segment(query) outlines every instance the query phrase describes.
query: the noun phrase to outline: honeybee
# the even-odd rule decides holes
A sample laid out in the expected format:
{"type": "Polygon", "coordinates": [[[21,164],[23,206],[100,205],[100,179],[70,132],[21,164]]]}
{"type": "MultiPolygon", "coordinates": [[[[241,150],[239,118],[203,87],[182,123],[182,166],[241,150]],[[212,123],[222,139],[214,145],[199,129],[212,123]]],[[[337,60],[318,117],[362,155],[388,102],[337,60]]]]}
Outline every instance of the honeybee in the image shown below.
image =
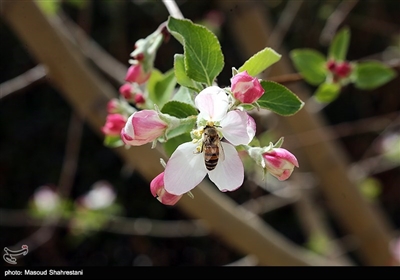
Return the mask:
{"type": "Polygon", "coordinates": [[[218,132],[216,128],[212,126],[205,126],[203,134],[203,141],[201,151],[204,155],[204,160],[206,168],[210,171],[214,170],[217,165],[219,160],[224,160],[224,152],[221,144],[221,140],[219,136],[218,132]]]}

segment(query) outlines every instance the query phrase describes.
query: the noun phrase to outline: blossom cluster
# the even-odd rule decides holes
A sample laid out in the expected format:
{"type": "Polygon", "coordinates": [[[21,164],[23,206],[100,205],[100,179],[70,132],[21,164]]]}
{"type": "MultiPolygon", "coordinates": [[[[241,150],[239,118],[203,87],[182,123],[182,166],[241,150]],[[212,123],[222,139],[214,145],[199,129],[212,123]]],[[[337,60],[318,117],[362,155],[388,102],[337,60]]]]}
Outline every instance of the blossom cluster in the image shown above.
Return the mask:
{"type": "MultiPolygon", "coordinates": [[[[221,192],[237,190],[243,183],[245,170],[242,160],[237,150],[245,151],[250,158],[266,172],[270,173],[279,180],[285,180],[290,177],[295,167],[299,166],[296,157],[285,149],[281,148],[282,140],[265,147],[255,147],[253,140],[256,134],[256,122],[248,111],[254,108],[270,108],[268,102],[273,101],[277,94],[290,99],[300,110],[302,103],[289,90],[275,83],[262,81],[255,76],[270,64],[279,59],[280,55],[268,48],[260,52],[247,61],[247,68],[237,70],[233,68],[230,86],[223,88],[212,82],[215,78],[210,74],[196,76],[187,72],[186,63],[196,63],[190,57],[176,56],[175,66],[177,82],[190,93],[187,95],[191,102],[180,102],[153,100],[153,98],[162,95],[174,100],[179,91],[171,91],[171,95],[165,92],[174,85],[167,87],[168,78],[164,80],[163,91],[152,95],[149,90],[156,87],[153,82],[164,75],[152,70],[156,50],[167,37],[164,25],[146,38],[138,40],[131,55],[130,66],[127,71],[124,84],[119,88],[120,98],[111,100],[107,106],[108,115],[102,130],[106,137],[105,142],[110,146],[138,146],[152,143],[153,148],[158,141],[164,143],[177,136],[187,135],[186,140],[179,139],[180,143],[170,154],[168,161],[164,164],[165,170],[154,178],[150,184],[150,191],[161,203],[174,206],[185,193],[191,195],[191,191],[207,176],[221,192]],[[270,63],[257,63],[261,58],[270,63]],[[184,112],[184,116],[179,114],[175,112],[184,112]],[[182,74],[179,69],[185,70],[182,74]],[[182,58],[190,61],[179,60],[182,58]],[[273,95],[265,98],[269,94],[273,95]]],[[[174,29],[179,25],[196,29],[190,22],[170,20],[175,21],[169,28],[174,29]]],[[[212,72],[215,68],[205,60],[202,65],[212,72]]],[[[279,112],[287,115],[297,110],[288,111],[280,110],[279,112]]],[[[285,104],[281,104],[282,108],[286,108],[285,104]]],[[[276,108],[276,103],[271,107],[276,108]]]]}
{"type": "MultiPolygon", "coordinates": [[[[255,104],[265,91],[257,78],[251,76],[244,70],[231,78],[231,86],[227,88],[212,86],[207,87],[197,94],[194,103],[198,111],[196,118],[196,123],[191,132],[192,141],[179,145],[173,153],[166,164],[164,172],[155,177],[150,185],[151,193],[165,205],[173,205],[181,198],[183,194],[188,193],[200,183],[206,175],[223,192],[236,190],[243,184],[244,176],[244,168],[236,147],[240,146],[245,148],[251,158],[264,169],[280,180],[287,180],[295,167],[299,167],[296,157],[288,151],[282,148],[271,146],[262,148],[248,146],[256,134],[256,123],[249,113],[243,109],[243,104],[255,104]],[[209,141],[211,146],[211,156],[218,161],[213,169],[207,168],[207,160],[205,154],[208,150],[206,145],[209,141]],[[211,141],[207,138],[207,129],[215,131],[217,136],[211,141]]],[[[180,125],[180,120],[156,110],[146,109],[133,112],[126,120],[117,117],[113,114],[109,115],[103,132],[115,133],[119,131],[121,138],[125,145],[137,146],[155,142],[166,135],[168,130],[175,128],[180,125]]]]}

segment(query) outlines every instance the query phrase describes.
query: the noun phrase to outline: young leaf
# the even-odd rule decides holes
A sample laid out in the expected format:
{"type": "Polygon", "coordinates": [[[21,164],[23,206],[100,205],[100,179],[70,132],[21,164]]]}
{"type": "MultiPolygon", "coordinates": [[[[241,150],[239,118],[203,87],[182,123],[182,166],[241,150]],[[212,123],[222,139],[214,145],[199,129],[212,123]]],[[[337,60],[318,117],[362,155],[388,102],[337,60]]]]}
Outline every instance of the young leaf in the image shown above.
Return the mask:
{"type": "Polygon", "coordinates": [[[203,88],[201,84],[201,83],[195,81],[189,77],[187,76],[184,64],[184,55],[180,54],[175,54],[174,59],[174,66],[175,76],[177,80],[178,83],[182,86],[192,89],[197,92],[200,92],[203,88]]]}
{"type": "Polygon", "coordinates": [[[395,71],[380,62],[376,61],[369,61],[365,62],[361,62],[357,63],[352,75],[352,79],[355,83],[355,87],[366,90],[376,88],[394,79],[397,75],[395,71]]]}
{"type": "Polygon", "coordinates": [[[257,102],[260,107],[266,109],[270,110],[280,115],[287,116],[293,115],[300,110],[304,106],[304,102],[299,99],[294,93],[284,86],[275,82],[269,81],[261,81],[261,84],[265,91],[265,92],[257,102]]]}
{"type": "Polygon", "coordinates": [[[336,34],[332,41],[328,51],[328,58],[332,58],[337,61],[344,61],[346,58],[347,53],[350,39],[350,30],[347,28],[343,28],[336,34]]]}
{"type": "Polygon", "coordinates": [[[244,63],[238,70],[238,72],[248,71],[247,72],[248,74],[253,77],[257,75],[269,67],[273,64],[280,60],[281,56],[280,54],[279,54],[274,50],[270,48],[266,48],[262,50],[255,54],[244,63]]]}
{"type": "Polygon", "coordinates": [[[197,115],[198,113],[197,109],[191,105],[189,104],[177,101],[169,101],[162,107],[161,112],[179,118],[184,118],[197,115]]]}
{"type": "Polygon", "coordinates": [[[174,95],[172,99],[173,100],[178,101],[192,105],[194,108],[195,104],[193,99],[194,94],[193,91],[186,87],[182,86],[180,86],[176,93],[174,95]]]}
{"type": "Polygon", "coordinates": [[[149,93],[149,97],[152,102],[160,107],[162,107],[167,101],[171,99],[172,94],[176,84],[176,81],[173,69],[163,74],[158,70],[154,69],[148,81],[147,85],[147,89],[149,93]]]}
{"type": "Polygon", "coordinates": [[[195,24],[191,21],[187,19],[176,19],[172,17],[169,17],[167,27],[169,31],[184,47],[184,64],[186,73],[188,77],[198,82],[208,84],[206,85],[211,86],[215,79],[222,70],[224,65],[224,59],[218,39],[212,32],[202,25],[195,24]]]}
{"type": "Polygon", "coordinates": [[[333,83],[322,83],[317,89],[314,95],[314,97],[318,102],[323,103],[328,103],[336,99],[340,92],[341,88],[339,84],[333,83]]]}
{"type": "Polygon", "coordinates": [[[323,54],[315,50],[311,49],[295,49],[290,52],[290,56],[293,61],[295,67],[309,84],[317,86],[318,85],[325,81],[327,72],[326,63],[326,59],[323,54]]]}

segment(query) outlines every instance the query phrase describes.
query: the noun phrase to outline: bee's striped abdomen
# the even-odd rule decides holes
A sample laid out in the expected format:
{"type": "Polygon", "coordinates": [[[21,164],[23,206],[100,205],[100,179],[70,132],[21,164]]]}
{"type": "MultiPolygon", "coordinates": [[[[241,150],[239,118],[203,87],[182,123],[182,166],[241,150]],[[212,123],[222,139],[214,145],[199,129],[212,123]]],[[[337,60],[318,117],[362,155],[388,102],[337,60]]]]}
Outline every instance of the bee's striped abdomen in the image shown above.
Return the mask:
{"type": "MultiPolygon", "coordinates": [[[[217,149],[214,153],[209,153],[205,152],[204,157],[205,155],[205,163],[207,170],[211,171],[211,170],[215,169],[216,166],[218,162],[219,157],[219,153],[217,149]]],[[[215,150],[214,148],[213,150],[215,150]]]]}

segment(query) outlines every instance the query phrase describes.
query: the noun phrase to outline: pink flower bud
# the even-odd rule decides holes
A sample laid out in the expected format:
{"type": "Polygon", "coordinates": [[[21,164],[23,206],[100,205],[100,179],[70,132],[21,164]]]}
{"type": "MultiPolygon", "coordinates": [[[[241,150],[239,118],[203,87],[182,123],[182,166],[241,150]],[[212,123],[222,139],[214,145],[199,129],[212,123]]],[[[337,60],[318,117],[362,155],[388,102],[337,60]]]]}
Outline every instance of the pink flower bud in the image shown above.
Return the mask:
{"type": "Polygon", "coordinates": [[[350,73],[352,69],[351,70],[351,66],[349,62],[344,61],[344,62],[337,64],[336,69],[335,67],[335,72],[338,76],[343,78],[348,76],[350,73]]]}
{"type": "Polygon", "coordinates": [[[133,93],[132,95],[131,89],[132,87],[130,83],[126,83],[122,85],[119,89],[120,94],[127,100],[131,100],[133,97],[133,93]]]}
{"type": "Polygon", "coordinates": [[[291,153],[285,149],[281,148],[276,148],[271,151],[263,153],[264,162],[265,164],[265,168],[274,176],[278,179],[282,181],[288,179],[292,173],[295,166],[299,168],[298,162],[295,156],[291,153]]]}
{"type": "Polygon", "coordinates": [[[151,72],[148,73],[144,72],[144,70],[142,64],[137,64],[129,67],[126,75],[125,80],[128,82],[135,82],[138,84],[142,84],[146,82],[149,78],[151,74],[151,72]]]}
{"type": "Polygon", "coordinates": [[[171,194],[166,191],[164,187],[164,172],[162,172],[153,179],[150,184],[150,190],[153,196],[157,198],[160,202],[166,205],[173,205],[177,203],[182,196],[183,195],[177,195],[171,194]]]}
{"type": "Polygon", "coordinates": [[[122,129],[121,133],[121,137],[124,143],[130,145],[137,146],[145,144],[151,142],[155,140],[162,135],[163,135],[168,125],[167,123],[161,120],[157,112],[153,110],[143,110],[134,113],[129,117],[124,128],[122,129]]]}
{"type": "Polygon", "coordinates": [[[107,110],[108,114],[112,114],[117,112],[119,107],[118,100],[116,99],[111,99],[107,104],[107,110]]]}
{"type": "Polygon", "coordinates": [[[134,99],[135,103],[138,104],[143,104],[145,103],[145,99],[142,93],[139,92],[135,94],[134,99]]]}
{"type": "Polygon", "coordinates": [[[334,72],[336,67],[336,63],[335,61],[331,59],[332,60],[327,61],[326,66],[329,71],[334,72]]]}
{"type": "Polygon", "coordinates": [[[102,131],[105,135],[112,136],[119,136],[123,127],[125,126],[126,121],[126,117],[120,114],[109,114],[107,117],[105,125],[102,127],[102,131]]]}
{"type": "Polygon", "coordinates": [[[264,90],[261,85],[258,79],[251,76],[245,71],[235,75],[231,80],[231,90],[235,98],[241,102],[250,104],[255,102],[264,94],[264,90]]]}

